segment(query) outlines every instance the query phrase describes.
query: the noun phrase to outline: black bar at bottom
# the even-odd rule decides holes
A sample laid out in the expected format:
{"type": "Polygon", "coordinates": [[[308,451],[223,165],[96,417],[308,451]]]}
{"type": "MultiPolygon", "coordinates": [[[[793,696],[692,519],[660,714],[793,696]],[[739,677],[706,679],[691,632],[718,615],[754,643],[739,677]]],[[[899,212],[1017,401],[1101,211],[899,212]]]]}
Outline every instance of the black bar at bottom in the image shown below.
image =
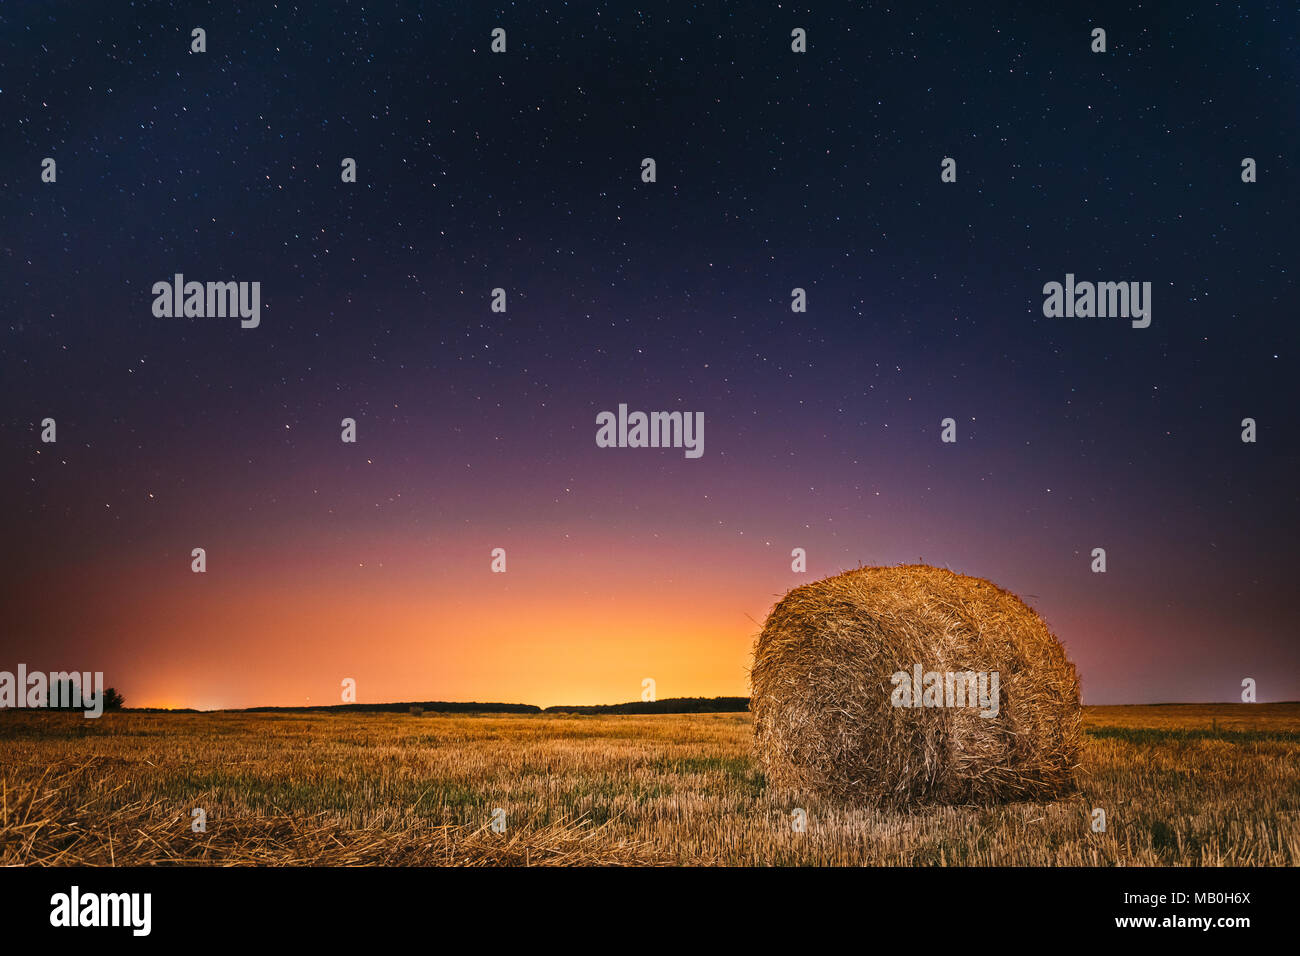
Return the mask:
{"type": "Polygon", "coordinates": [[[120,939],[128,945],[158,942],[215,944],[337,944],[346,939],[477,943],[535,945],[544,940],[632,947],[673,947],[712,938],[738,945],[773,934],[806,933],[810,943],[832,929],[868,946],[882,943],[962,945],[1048,930],[1074,938],[1203,939],[1230,944],[1262,929],[1275,936],[1294,920],[1295,868],[1078,869],[630,869],[206,868],[0,869],[0,906],[6,943],[33,936],[120,939]],[[70,925],[75,885],[78,917],[126,924],[92,927],[70,925]],[[148,936],[136,935],[144,922],[143,896],[103,898],[102,894],[149,894],[148,936]]]}

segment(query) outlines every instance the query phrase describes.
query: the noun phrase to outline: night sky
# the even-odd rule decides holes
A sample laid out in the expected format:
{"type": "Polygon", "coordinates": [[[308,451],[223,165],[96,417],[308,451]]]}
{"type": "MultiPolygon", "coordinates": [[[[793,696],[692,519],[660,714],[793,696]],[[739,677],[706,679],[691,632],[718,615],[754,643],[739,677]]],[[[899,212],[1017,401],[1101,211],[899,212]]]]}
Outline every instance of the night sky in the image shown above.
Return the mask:
{"type": "Polygon", "coordinates": [[[648,676],[661,696],[747,694],[751,643],[772,603],[791,586],[859,565],[923,561],[988,578],[1021,595],[1045,617],[1081,670],[1085,704],[1237,700],[1248,676],[1262,701],[1300,698],[1295,540],[1300,518],[1297,410],[1300,20],[1295,4],[1019,5],[957,12],[915,4],[522,4],[55,4],[0,6],[0,493],[0,669],[98,670],[135,705],[213,707],[339,702],[342,678],[356,679],[358,700],[499,700],[546,704],[637,700],[648,676]],[[704,451],[596,447],[596,414],[618,408],[704,412],[704,451]],[[1138,330],[1123,318],[1044,318],[1043,285],[1081,280],[1151,282],[1152,325],[1138,330]],[[178,273],[197,281],[260,281],[262,319],[154,317],[152,286],[178,273]],[[207,53],[190,53],[192,27],[207,30],[207,53]],[[357,443],[340,441],[342,418],[357,419],[357,443]],[[494,27],[507,30],[507,53],[489,52],[494,27]],[[1106,29],[1107,53],[1090,52],[1092,28],[1106,29]],[[357,159],[357,183],[341,182],[342,158],[357,159]],[[806,288],[808,312],[791,312],[792,288],[806,288]],[[940,182],[942,158],[957,160],[957,182],[940,182]],[[791,572],[794,547],[807,549],[807,574],[791,572]],[[1256,159],[1258,182],[1242,183],[1242,158],[1256,159]],[[791,52],[793,28],[807,30],[807,53],[791,52]],[[1258,442],[1241,441],[1244,417],[1257,419],[1258,442]],[[206,548],[207,572],[190,571],[194,547],[206,548]],[[1106,548],[1107,573],[1090,571],[1095,547],[1106,548]],[[56,419],[57,443],[40,441],[44,418],[56,419]],[[956,420],[958,442],[940,442],[945,417],[956,420]],[[43,158],[57,161],[57,182],[41,182],[43,158]],[[489,569],[496,547],[507,550],[507,573],[489,569]],[[657,182],[641,181],[642,158],[656,160],[657,182]]]}

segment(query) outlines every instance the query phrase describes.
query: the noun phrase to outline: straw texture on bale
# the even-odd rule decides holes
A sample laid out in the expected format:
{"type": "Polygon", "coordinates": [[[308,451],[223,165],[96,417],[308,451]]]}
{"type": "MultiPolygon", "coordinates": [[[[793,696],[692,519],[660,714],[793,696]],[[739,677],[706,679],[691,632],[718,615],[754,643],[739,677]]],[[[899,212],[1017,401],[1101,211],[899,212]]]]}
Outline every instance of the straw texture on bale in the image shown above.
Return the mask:
{"type": "Polygon", "coordinates": [[[1071,790],[1081,742],[1079,679],[1063,648],[1038,615],[1014,595],[985,580],[923,565],[859,568],[791,590],[772,610],[757,641],[751,677],[756,755],[771,785],[858,802],[902,806],[930,803],[961,804],[1049,798],[1071,790]],[[927,672],[998,672],[998,716],[982,717],[977,707],[895,707],[893,674],[912,671],[917,663],[927,672]]]}

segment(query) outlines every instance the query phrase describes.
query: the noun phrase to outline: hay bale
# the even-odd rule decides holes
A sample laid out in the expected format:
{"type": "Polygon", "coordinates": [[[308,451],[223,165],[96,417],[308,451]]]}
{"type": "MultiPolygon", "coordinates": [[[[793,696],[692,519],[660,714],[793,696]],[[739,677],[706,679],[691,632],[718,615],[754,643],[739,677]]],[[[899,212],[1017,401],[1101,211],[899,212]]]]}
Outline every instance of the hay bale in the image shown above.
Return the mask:
{"type": "Polygon", "coordinates": [[[773,608],[757,640],[751,677],[751,708],[755,717],[755,753],[772,786],[897,807],[927,803],[977,803],[1050,797],[1072,790],[1081,737],[1079,682],[1075,668],[1041,618],[1018,598],[987,581],[923,565],[860,568],[793,589],[773,608]],[[994,700],[992,674],[997,673],[996,716],[980,716],[995,708],[961,706],[963,682],[922,678],[923,698],[898,707],[915,682],[918,664],[923,674],[988,674],[986,700],[994,700]]]}

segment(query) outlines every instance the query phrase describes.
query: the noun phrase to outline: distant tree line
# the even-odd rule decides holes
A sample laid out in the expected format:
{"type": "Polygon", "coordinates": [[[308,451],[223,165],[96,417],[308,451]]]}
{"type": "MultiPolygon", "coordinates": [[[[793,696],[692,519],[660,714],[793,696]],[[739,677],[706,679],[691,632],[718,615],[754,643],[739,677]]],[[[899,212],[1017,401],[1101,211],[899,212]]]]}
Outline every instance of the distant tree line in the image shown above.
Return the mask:
{"type": "Polygon", "coordinates": [[[638,701],[605,705],[556,705],[544,709],[534,705],[494,702],[415,701],[382,703],[357,703],[329,705],[279,706],[261,706],[242,709],[250,713],[275,712],[347,712],[370,713],[415,713],[415,709],[428,713],[539,714],[543,713],[602,714],[663,714],[729,712],[746,712],[749,708],[749,697],[669,698],[653,701],[638,701]]]}
{"type": "Polygon", "coordinates": [[[261,706],[243,709],[243,712],[352,712],[375,713],[407,713],[415,706],[427,712],[456,713],[540,713],[542,708],[532,705],[491,702],[486,703],[474,702],[413,701],[389,703],[357,703],[330,705],[280,706],[261,706]]]}
{"type": "Polygon", "coordinates": [[[668,698],[652,701],[637,701],[617,704],[599,705],[552,706],[544,709],[546,713],[559,712],[586,714],[666,714],[732,712],[744,712],[749,710],[749,697],[690,697],[686,698],[668,698]]]}

